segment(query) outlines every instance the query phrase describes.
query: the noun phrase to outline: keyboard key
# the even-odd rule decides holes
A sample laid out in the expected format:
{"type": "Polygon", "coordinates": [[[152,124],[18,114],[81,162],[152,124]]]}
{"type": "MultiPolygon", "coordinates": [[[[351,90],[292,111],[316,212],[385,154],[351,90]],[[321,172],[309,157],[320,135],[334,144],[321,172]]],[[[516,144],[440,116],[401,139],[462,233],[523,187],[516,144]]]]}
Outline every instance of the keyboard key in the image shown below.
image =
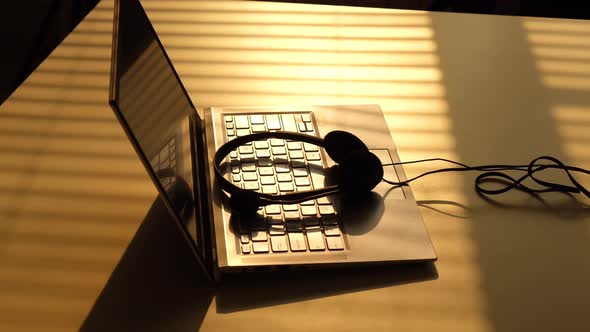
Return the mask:
{"type": "Polygon", "coordinates": [[[284,235],[285,233],[284,226],[281,224],[273,224],[269,226],[269,233],[271,236],[274,235],[284,235]]]}
{"type": "Polygon", "coordinates": [[[325,225],[324,228],[324,232],[326,236],[339,236],[341,233],[339,228],[338,225],[325,225]]]}
{"type": "MultiPolygon", "coordinates": [[[[240,160],[235,160],[235,162],[248,163],[254,163],[255,159],[253,154],[241,154],[240,156],[240,160]]],[[[232,161],[233,163],[233,160],[232,161]]]]}
{"type": "Polygon", "coordinates": [[[267,239],[267,233],[264,231],[254,231],[251,233],[252,239],[252,241],[255,242],[266,241],[267,239]]]}
{"type": "Polygon", "coordinates": [[[281,124],[279,118],[279,117],[280,116],[272,114],[274,115],[266,115],[266,121],[268,129],[269,130],[280,130],[281,128],[281,124]]]}
{"type": "Polygon", "coordinates": [[[268,214],[279,214],[281,213],[281,209],[280,205],[267,205],[265,208],[265,212],[268,214]]]}
{"type": "Polygon", "coordinates": [[[321,251],[325,250],[325,246],[321,229],[317,228],[312,229],[306,230],[307,237],[309,248],[312,251],[321,251]]]}
{"type": "Polygon", "coordinates": [[[234,126],[233,123],[226,123],[226,129],[233,129],[234,126]]]}
{"type": "Polygon", "coordinates": [[[310,114],[301,114],[301,120],[304,122],[311,122],[311,118],[310,114]]]}
{"type": "Polygon", "coordinates": [[[303,228],[300,222],[298,221],[287,221],[285,224],[288,232],[301,232],[303,228]]]}
{"type": "Polygon", "coordinates": [[[275,165],[275,169],[277,173],[288,173],[290,172],[290,168],[288,164],[277,164],[279,165],[275,165]]]}
{"type": "Polygon", "coordinates": [[[241,244],[241,249],[243,254],[249,254],[251,252],[250,245],[251,244],[241,244]]]}
{"type": "MultiPolygon", "coordinates": [[[[310,200],[300,203],[301,206],[314,206],[315,204],[314,200],[310,200]]],[[[299,187],[302,188],[304,187],[299,187]]],[[[299,191],[301,191],[300,189],[299,191]]]]}
{"type": "Polygon", "coordinates": [[[236,131],[236,135],[239,137],[245,136],[250,134],[250,130],[248,129],[239,129],[236,131]]]}
{"type": "Polygon", "coordinates": [[[244,189],[249,190],[257,190],[259,189],[259,185],[258,182],[244,182],[244,189]]]}
{"type": "Polygon", "coordinates": [[[272,147],[272,154],[276,156],[279,156],[286,155],[287,151],[284,147],[272,147]]]}
{"type": "Polygon", "coordinates": [[[241,234],[240,237],[241,243],[249,243],[250,241],[249,235],[247,234],[241,234]]]}
{"type": "Polygon", "coordinates": [[[303,168],[307,167],[307,163],[306,165],[305,160],[300,159],[298,160],[291,160],[291,167],[294,168],[303,168]]]}
{"type": "Polygon", "coordinates": [[[306,153],[306,159],[309,161],[317,161],[321,159],[320,156],[319,152],[310,152],[306,153]]]}
{"type": "Polygon", "coordinates": [[[303,143],[303,147],[305,152],[317,152],[319,151],[319,147],[313,144],[309,143],[303,143]]]}
{"type": "Polygon", "coordinates": [[[257,159],[257,165],[260,167],[266,167],[271,166],[273,165],[272,160],[271,160],[267,158],[263,158],[261,159],[257,159]]]}
{"type": "Polygon", "coordinates": [[[249,125],[248,116],[242,115],[236,115],[235,118],[236,128],[239,129],[245,129],[249,128],[249,125]]]}
{"type": "Polygon", "coordinates": [[[330,250],[342,250],[344,249],[344,245],[341,237],[339,236],[337,237],[333,236],[329,236],[331,237],[326,237],[326,239],[329,251],[330,250]]]}
{"type": "Polygon", "coordinates": [[[228,137],[232,137],[235,136],[235,131],[233,130],[227,130],[226,134],[227,134],[228,137]]]}
{"type": "Polygon", "coordinates": [[[295,180],[295,184],[298,186],[309,186],[310,184],[310,182],[308,178],[306,177],[296,177],[295,180]]]}
{"type": "Polygon", "coordinates": [[[267,215],[266,219],[268,224],[283,224],[283,220],[281,215],[279,214],[275,214],[271,215],[267,215]]]}
{"type": "Polygon", "coordinates": [[[299,232],[295,232],[297,233],[291,233],[288,235],[291,251],[295,252],[306,251],[306,246],[305,239],[303,233],[299,232]]]}
{"type": "Polygon", "coordinates": [[[334,215],[335,213],[334,209],[332,205],[320,205],[319,207],[319,211],[321,215],[334,215]]]}
{"type": "Polygon", "coordinates": [[[322,216],[322,224],[325,225],[338,225],[337,216],[335,215],[329,215],[327,216],[322,216]]]}
{"type": "Polygon", "coordinates": [[[301,150],[301,143],[299,142],[288,142],[287,145],[288,150],[301,150]]]}
{"type": "Polygon", "coordinates": [[[240,172],[240,167],[238,166],[232,166],[231,169],[232,173],[235,174],[239,174],[240,172]]]}
{"type": "MultiPolygon", "coordinates": [[[[241,178],[239,174],[232,174],[232,178],[233,182],[240,182],[241,178]]],[[[247,174],[251,174],[249,173],[244,173],[247,174]]]]}
{"type": "Polygon", "coordinates": [[[240,146],[239,149],[240,156],[242,154],[252,154],[254,151],[252,147],[250,146],[240,146]]]}
{"type": "Polygon", "coordinates": [[[263,185],[262,188],[262,192],[266,194],[275,194],[277,193],[277,189],[276,185],[263,185]]]}
{"type": "Polygon", "coordinates": [[[260,175],[272,175],[274,174],[273,167],[259,167],[258,170],[260,175]]]}
{"type": "Polygon", "coordinates": [[[254,172],[244,172],[242,175],[243,180],[246,181],[257,181],[258,179],[258,177],[256,173],[254,172]]]}
{"type": "Polygon", "coordinates": [[[305,206],[301,206],[301,212],[303,216],[316,216],[317,214],[317,210],[315,206],[316,205],[307,206],[303,205],[305,206]]]}
{"type": "Polygon", "coordinates": [[[273,147],[284,147],[285,143],[286,142],[282,139],[276,139],[272,138],[274,139],[270,139],[270,145],[273,147]]]}
{"type": "Polygon", "coordinates": [[[279,191],[282,192],[292,192],[294,191],[294,187],[292,183],[290,182],[279,182],[279,191]]]}
{"type": "Polygon", "coordinates": [[[302,159],[304,158],[303,153],[302,151],[289,151],[289,157],[292,159],[302,159]]]}
{"type": "Polygon", "coordinates": [[[253,242],[252,245],[254,253],[268,253],[269,251],[268,243],[266,242],[253,242]]]}
{"type": "Polygon", "coordinates": [[[296,204],[284,204],[283,206],[283,210],[288,212],[293,211],[298,211],[298,205],[296,204]]]}
{"type": "Polygon", "coordinates": [[[315,226],[319,226],[319,218],[315,217],[316,216],[313,216],[309,217],[305,217],[303,218],[303,222],[306,227],[315,226]]]}
{"type": "Polygon", "coordinates": [[[282,124],[283,122],[284,131],[297,132],[297,128],[294,116],[293,114],[281,114],[282,124]]]}
{"type": "Polygon", "coordinates": [[[254,125],[257,124],[264,124],[264,116],[262,115],[251,115],[250,118],[250,123],[254,125]]]}
{"type": "Polygon", "coordinates": [[[306,129],[306,130],[308,133],[312,133],[313,131],[313,124],[311,123],[305,123],[306,129]]]}
{"type": "Polygon", "coordinates": [[[313,160],[308,161],[308,163],[309,165],[315,168],[323,169],[323,165],[321,160],[313,160]]]}
{"type": "Polygon", "coordinates": [[[280,235],[278,236],[271,236],[271,243],[272,251],[275,252],[287,252],[288,248],[286,239],[284,235],[280,235]]]}
{"type": "Polygon", "coordinates": [[[254,123],[251,127],[253,133],[265,132],[266,131],[266,127],[263,125],[260,124],[254,125],[254,123]]]}
{"type": "Polygon", "coordinates": [[[292,180],[291,174],[287,173],[279,173],[281,174],[277,174],[277,178],[278,182],[291,182],[292,180]]]}
{"type": "Polygon", "coordinates": [[[288,211],[290,212],[285,212],[284,215],[286,221],[299,221],[300,217],[298,212],[288,211]]]}
{"type": "Polygon", "coordinates": [[[287,167],[289,162],[289,161],[286,155],[283,156],[279,155],[280,156],[275,156],[273,160],[275,165],[282,164],[287,164],[287,167]]]}
{"type": "MultiPolygon", "coordinates": [[[[297,187],[296,190],[298,192],[306,191],[310,191],[311,190],[311,186],[299,186],[301,187],[297,187]]],[[[301,204],[304,205],[312,205],[310,204],[301,204]]]]}
{"type": "Polygon", "coordinates": [[[306,177],[308,174],[308,172],[306,168],[304,167],[302,168],[293,168],[293,175],[296,177],[306,177]]]}
{"type": "Polygon", "coordinates": [[[254,163],[248,162],[244,162],[246,163],[242,163],[241,168],[243,172],[255,172],[256,170],[256,166],[254,163]]]}
{"type": "Polygon", "coordinates": [[[227,124],[227,122],[231,122],[233,121],[233,117],[229,115],[225,115],[227,116],[224,116],[224,119],[227,124]]]}
{"type": "Polygon", "coordinates": [[[298,126],[299,132],[303,132],[302,133],[306,132],[306,128],[305,123],[301,123],[303,122],[299,123],[298,122],[298,126]]]}
{"type": "Polygon", "coordinates": [[[235,159],[238,158],[238,154],[237,151],[234,151],[230,152],[230,157],[231,159],[235,159]]]}
{"type": "Polygon", "coordinates": [[[318,204],[322,205],[331,204],[330,199],[329,201],[328,197],[321,197],[316,200],[318,204]]]}
{"type": "Polygon", "coordinates": [[[263,185],[271,185],[275,184],[275,180],[274,176],[261,176],[260,179],[260,183],[263,185]]]}
{"type": "Polygon", "coordinates": [[[254,143],[254,147],[257,149],[268,149],[269,147],[269,145],[267,141],[255,141],[254,143]]]}
{"type": "MultiPolygon", "coordinates": [[[[256,150],[256,156],[259,158],[266,158],[270,158],[271,154],[270,155],[270,151],[267,149],[265,150],[256,150]]],[[[270,161],[270,159],[269,159],[269,163],[270,161]]]]}

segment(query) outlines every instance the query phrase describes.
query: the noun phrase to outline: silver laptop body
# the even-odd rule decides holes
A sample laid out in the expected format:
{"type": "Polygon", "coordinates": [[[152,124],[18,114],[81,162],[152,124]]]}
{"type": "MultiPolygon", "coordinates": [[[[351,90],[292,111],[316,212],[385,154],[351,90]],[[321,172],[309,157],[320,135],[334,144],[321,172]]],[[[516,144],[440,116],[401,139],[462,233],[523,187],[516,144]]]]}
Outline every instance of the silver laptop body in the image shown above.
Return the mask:
{"type": "MultiPolygon", "coordinates": [[[[382,181],[366,199],[358,200],[335,197],[309,201],[293,206],[272,206],[261,209],[253,220],[240,220],[231,214],[225,202],[228,198],[215,184],[212,161],[215,151],[229,139],[249,133],[270,130],[296,131],[320,137],[333,130],[349,131],[361,138],[383,163],[400,162],[384,116],[378,105],[248,107],[195,109],[139,1],[116,1],[110,93],[110,104],[199,262],[209,273],[286,268],[337,266],[345,264],[420,262],[434,261],[437,257],[415,200],[408,186],[393,188],[382,181]]],[[[267,140],[244,146],[230,155],[225,165],[228,179],[244,188],[279,194],[285,192],[318,188],[330,181],[330,167],[335,165],[322,150],[297,142],[267,140]]],[[[386,166],[383,177],[394,181],[406,179],[402,167],[386,166]]]]}

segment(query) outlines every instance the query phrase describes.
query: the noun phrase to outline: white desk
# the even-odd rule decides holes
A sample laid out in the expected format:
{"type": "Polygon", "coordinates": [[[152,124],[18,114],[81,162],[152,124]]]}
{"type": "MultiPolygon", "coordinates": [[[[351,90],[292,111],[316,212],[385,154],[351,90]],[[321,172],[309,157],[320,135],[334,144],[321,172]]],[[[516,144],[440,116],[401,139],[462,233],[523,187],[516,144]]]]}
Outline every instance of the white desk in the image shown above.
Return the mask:
{"type": "MultiPolygon", "coordinates": [[[[525,163],[537,155],[552,154],[578,166],[590,169],[590,23],[582,21],[469,15],[260,2],[180,1],[144,0],[144,5],[193,100],[199,106],[378,103],[384,111],[402,159],[448,157],[468,163],[525,163]]],[[[107,104],[110,63],[113,1],[103,1],[0,108],[0,331],[60,331],[80,328],[158,194],[107,104]]],[[[448,174],[429,177],[412,185],[433,240],[439,255],[437,280],[411,282],[415,270],[401,267],[387,272],[359,272],[348,277],[335,273],[284,282],[292,286],[299,282],[320,283],[323,289],[281,290],[282,280],[254,282],[261,296],[245,310],[213,300],[202,322],[203,330],[304,331],[308,330],[459,331],[586,331],[590,321],[590,216],[580,209],[546,209],[529,197],[515,194],[500,200],[520,206],[505,209],[485,202],[472,192],[474,174],[448,174]],[[278,293],[277,306],[264,301],[278,293]],[[432,201],[449,201],[456,204],[436,204],[432,201]]],[[[165,283],[166,272],[144,292],[140,289],[111,324],[123,316],[158,330],[195,329],[202,321],[185,298],[182,310],[157,303],[149,294],[155,289],[197,292],[188,274],[165,283]],[[134,311],[133,301],[148,303],[158,316],[134,311]]],[[[186,258],[166,267],[181,276],[191,262],[186,258]]],[[[441,165],[406,167],[409,177],[441,165]]],[[[96,330],[99,313],[83,329],[96,330]]],[[[120,273],[133,269],[133,254],[120,273]]]]}

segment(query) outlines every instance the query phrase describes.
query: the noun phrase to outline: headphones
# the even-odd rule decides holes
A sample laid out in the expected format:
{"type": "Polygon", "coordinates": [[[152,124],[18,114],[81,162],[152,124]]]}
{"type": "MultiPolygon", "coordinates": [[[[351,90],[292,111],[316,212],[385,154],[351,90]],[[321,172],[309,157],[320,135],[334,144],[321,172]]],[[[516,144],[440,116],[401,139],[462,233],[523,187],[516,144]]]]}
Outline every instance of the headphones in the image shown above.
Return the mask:
{"type": "Polygon", "coordinates": [[[294,204],[340,193],[355,196],[367,195],[383,178],[383,167],[379,158],[368,150],[367,146],[357,137],[350,132],[342,131],[332,131],[322,138],[294,132],[276,131],[256,133],[235,138],[221,146],[216,152],[214,158],[214,168],[216,179],[221,189],[231,195],[229,202],[232,212],[237,212],[241,214],[254,214],[262,206],[274,204],[294,204]],[[338,164],[335,168],[335,184],[312,190],[280,194],[266,194],[240,188],[225,178],[221,169],[223,160],[234,150],[250,142],[269,139],[271,138],[289,140],[312,144],[323,148],[331,159],[338,164]]]}
{"type": "Polygon", "coordinates": [[[526,192],[539,199],[539,193],[558,192],[569,194],[583,194],[590,199],[590,191],[574,178],[572,173],[579,173],[590,175],[590,170],[564,164],[559,159],[549,156],[541,156],[532,160],[529,164],[505,165],[487,165],[471,166],[458,162],[442,158],[434,158],[386,164],[382,164],[378,157],[369,151],[366,145],[356,135],[343,131],[332,131],[322,138],[294,132],[276,131],[256,133],[238,137],[222,145],[217,151],[214,157],[214,170],[217,181],[221,189],[231,195],[229,201],[232,212],[243,214],[254,214],[262,206],[274,204],[294,204],[340,193],[355,197],[366,195],[378,184],[382,181],[394,186],[404,186],[424,176],[437,173],[472,171],[481,172],[475,180],[475,191],[483,197],[490,195],[499,195],[514,189],[526,192]],[[304,142],[324,148],[331,159],[337,163],[334,174],[335,185],[330,185],[319,189],[281,194],[266,194],[238,187],[225,178],[221,169],[223,161],[229,153],[243,145],[253,141],[263,140],[273,138],[304,142]],[[446,162],[456,166],[432,170],[400,182],[392,181],[383,178],[383,167],[419,163],[425,162],[446,162]],[[551,169],[563,170],[571,185],[539,179],[536,174],[551,169]],[[525,179],[530,179],[538,186],[534,187],[523,184],[525,179]],[[494,183],[501,186],[494,188],[486,188],[485,183],[494,183]],[[505,171],[524,174],[516,178],[505,171]]]}

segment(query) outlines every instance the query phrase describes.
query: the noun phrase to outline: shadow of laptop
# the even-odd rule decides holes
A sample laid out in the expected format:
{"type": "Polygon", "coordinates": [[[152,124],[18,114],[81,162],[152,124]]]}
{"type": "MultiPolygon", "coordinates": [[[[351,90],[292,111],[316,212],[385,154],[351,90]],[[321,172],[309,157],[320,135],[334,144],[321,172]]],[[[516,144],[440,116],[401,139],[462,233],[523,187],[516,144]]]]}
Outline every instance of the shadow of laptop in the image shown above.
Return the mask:
{"type": "Polygon", "coordinates": [[[127,331],[131,330],[152,331],[179,331],[196,330],[200,327],[215,295],[217,313],[225,313],[294,302],[346,293],[436,279],[438,275],[433,263],[358,267],[353,268],[343,267],[334,269],[244,273],[224,276],[223,280],[214,288],[208,283],[163,202],[160,196],[152,206],[80,329],[81,332],[98,331],[127,331]]]}
{"type": "Polygon", "coordinates": [[[196,263],[189,248],[178,231],[161,197],[158,197],[153,204],[108,281],[80,329],[81,332],[100,331],[196,331],[200,326],[213,298],[214,292],[196,263]]]}
{"type": "Polygon", "coordinates": [[[371,266],[350,268],[346,267],[331,269],[270,272],[256,272],[226,276],[218,286],[216,292],[217,313],[227,313],[301,301],[341,294],[437,279],[438,275],[434,263],[421,263],[419,264],[401,264],[385,266],[371,266]]]}

